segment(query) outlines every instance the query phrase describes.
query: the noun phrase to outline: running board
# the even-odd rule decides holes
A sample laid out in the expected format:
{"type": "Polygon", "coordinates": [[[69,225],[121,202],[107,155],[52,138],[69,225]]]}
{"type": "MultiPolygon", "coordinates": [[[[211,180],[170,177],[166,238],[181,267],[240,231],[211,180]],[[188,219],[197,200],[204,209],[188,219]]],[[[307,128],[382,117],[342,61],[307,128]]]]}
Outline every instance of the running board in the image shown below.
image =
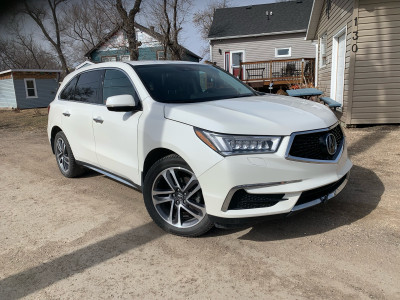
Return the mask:
{"type": "Polygon", "coordinates": [[[141,186],[138,185],[127,179],[121,177],[117,175],[111,173],[99,168],[89,164],[78,161],[77,162],[78,164],[82,166],[90,169],[94,171],[102,174],[114,180],[124,184],[141,192],[142,192],[141,186]]]}

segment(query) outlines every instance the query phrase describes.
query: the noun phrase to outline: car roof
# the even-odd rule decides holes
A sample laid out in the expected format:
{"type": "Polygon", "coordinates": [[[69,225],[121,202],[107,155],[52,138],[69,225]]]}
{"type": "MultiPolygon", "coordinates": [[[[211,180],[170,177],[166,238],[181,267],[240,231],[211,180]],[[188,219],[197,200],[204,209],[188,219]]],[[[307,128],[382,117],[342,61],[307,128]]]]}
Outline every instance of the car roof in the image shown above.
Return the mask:
{"type": "Polygon", "coordinates": [[[146,61],[145,60],[141,61],[135,61],[113,62],[108,62],[98,63],[82,67],[69,74],[68,77],[70,77],[69,75],[73,74],[74,75],[89,70],[94,70],[99,68],[116,67],[122,67],[128,65],[134,66],[145,65],[152,65],[156,64],[160,65],[173,64],[189,64],[196,65],[200,63],[196,62],[182,61],[158,60],[150,60],[146,61]]]}
{"type": "Polygon", "coordinates": [[[160,65],[175,64],[181,64],[196,65],[201,64],[197,62],[181,61],[159,60],[150,60],[146,61],[144,60],[142,61],[136,61],[114,62],[108,62],[98,63],[87,66],[77,69],[66,76],[63,81],[63,85],[70,80],[70,79],[78,74],[85,72],[85,71],[94,70],[101,68],[107,68],[118,67],[123,68],[127,66],[128,65],[134,66],[145,65],[152,65],[156,64],[160,65]]]}

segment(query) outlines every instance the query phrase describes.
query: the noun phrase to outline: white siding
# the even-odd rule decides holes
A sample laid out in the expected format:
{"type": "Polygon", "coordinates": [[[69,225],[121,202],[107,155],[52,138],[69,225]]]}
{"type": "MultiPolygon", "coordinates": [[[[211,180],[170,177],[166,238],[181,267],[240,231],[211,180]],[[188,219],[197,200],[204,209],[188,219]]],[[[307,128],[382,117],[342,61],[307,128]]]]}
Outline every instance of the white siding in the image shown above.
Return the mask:
{"type": "Polygon", "coordinates": [[[13,79],[4,79],[0,80],[0,107],[7,108],[15,108],[17,107],[16,100],[16,95],[15,95],[13,79]]]}
{"type": "Polygon", "coordinates": [[[256,37],[251,37],[222,40],[215,40],[211,41],[211,49],[212,51],[211,56],[213,60],[218,66],[223,67],[224,65],[224,53],[228,51],[234,51],[245,50],[245,56],[244,60],[247,62],[296,58],[315,58],[315,46],[309,41],[304,40],[305,38],[305,32],[301,33],[279,35],[256,37]],[[291,57],[275,57],[275,48],[284,48],[286,47],[291,47],[291,57]],[[221,49],[221,54],[219,54],[219,49],[221,49]]]}
{"type": "Polygon", "coordinates": [[[329,18],[326,13],[326,1],[324,1],[324,5],[322,9],[317,32],[317,40],[326,33],[327,35],[327,46],[326,50],[327,58],[327,62],[325,66],[318,69],[318,81],[317,85],[320,90],[324,91],[324,96],[330,96],[331,82],[332,60],[333,36],[337,34],[342,28],[347,27],[345,69],[343,102],[342,115],[341,120],[344,121],[348,112],[349,77],[349,71],[350,55],[352,43],[352,27],[353,5],[353,0],[332,0],[329,18]]]}
{"type": "Polygon", "coordinates": [[[400,38],[400,1],[386,0],[359,0],[358,23],[359,38],[357,42],[358,50],[355,56],[355,70],[353,94],[351,124],[394,123],[400,123],[400,56],[399,52],[400,38]]]}

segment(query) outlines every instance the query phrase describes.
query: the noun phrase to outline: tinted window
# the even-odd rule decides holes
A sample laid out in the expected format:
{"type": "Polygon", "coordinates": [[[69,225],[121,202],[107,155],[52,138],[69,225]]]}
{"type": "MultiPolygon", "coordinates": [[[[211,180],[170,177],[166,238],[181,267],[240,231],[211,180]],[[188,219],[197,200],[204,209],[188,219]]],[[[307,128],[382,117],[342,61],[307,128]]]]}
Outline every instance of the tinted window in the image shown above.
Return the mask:
{"type": "Polygon", "coordinates": [[[91,71],[80,74],[75,90],[74,100],[78,101],[94,103],[101,103],[101,83],[102,75],[104,71],[102,70],[97,70],[95,71],[91,71]]]}
{"type": "Polygon", "coordinates": [[[216,100],[251,96],[255,95],[253,91],[239,80],[223,71],[211,66],[198,64],[162,64],[158,65],[146,65],[134,66],[135,70],[153,99],[160,102],[170,103],[187,102],[191,103],[195,102],[216,100]]]}
{"type": "Polygon", "coordinates": [[[132,95],[136,100],[137,98],[136,93],[134,88],[132,84],[126,75],[122,71],[116,70],[106,70],[104,81],[103,90],[103,103],[105,104],[107,98],[111,96],[120,95],[126,95],[124,94],[132,95]]]}
{"type": "Polygon", "coordinates": [[[72,100],[74,99],[74,95],[75,87],[77,80],[78,76],[76,76],[69,82],[61,93],[60,96],[61,99],[68,100],[72,100]]]}

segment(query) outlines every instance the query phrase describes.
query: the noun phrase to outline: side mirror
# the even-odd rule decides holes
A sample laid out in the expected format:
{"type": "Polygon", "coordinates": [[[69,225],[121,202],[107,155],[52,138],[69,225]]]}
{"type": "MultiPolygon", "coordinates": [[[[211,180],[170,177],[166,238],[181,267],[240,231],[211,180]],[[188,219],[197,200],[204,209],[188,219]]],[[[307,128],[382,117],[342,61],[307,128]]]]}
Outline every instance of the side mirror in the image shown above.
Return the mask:
{"type": "Polygon", "coordinates": [[[136,101],[132,95],[115,95],[117,96],[112,96],[107,98],[106,101],[106,107],[111,111],[133,111],[139,105],[138,101],[136,101]]]}

